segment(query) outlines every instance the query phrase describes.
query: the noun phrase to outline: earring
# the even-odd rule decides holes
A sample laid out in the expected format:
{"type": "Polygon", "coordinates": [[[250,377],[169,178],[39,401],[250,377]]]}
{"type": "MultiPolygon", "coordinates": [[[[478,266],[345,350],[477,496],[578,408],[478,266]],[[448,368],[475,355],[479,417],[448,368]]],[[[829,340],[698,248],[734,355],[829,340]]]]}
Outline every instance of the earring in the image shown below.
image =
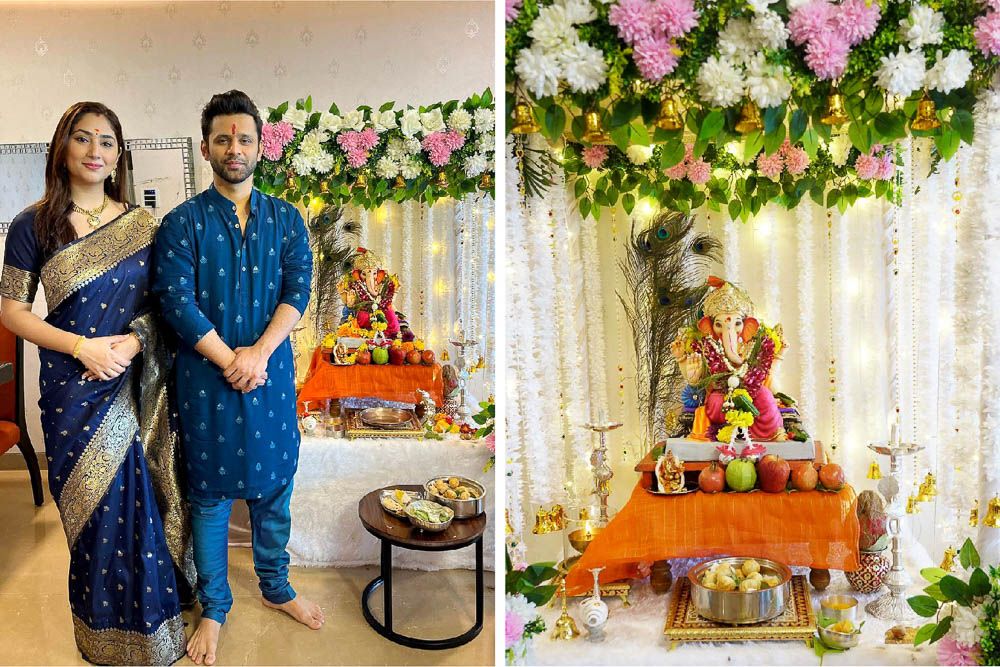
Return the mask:
{"type": "Polygon", "coordinates": [[[117,167],[114,167],[112,171],[110,176],[112,181],[116,180],[117,176],[117,167]]]}

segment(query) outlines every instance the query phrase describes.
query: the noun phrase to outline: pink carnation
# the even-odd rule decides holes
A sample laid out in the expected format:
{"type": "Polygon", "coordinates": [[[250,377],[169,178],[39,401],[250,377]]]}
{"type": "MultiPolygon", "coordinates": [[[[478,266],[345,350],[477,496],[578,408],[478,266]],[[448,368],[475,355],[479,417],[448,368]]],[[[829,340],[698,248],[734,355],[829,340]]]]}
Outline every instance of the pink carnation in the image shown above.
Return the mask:
{"type": "Polygon", "coordinates": [[[521,639],[523,635],[525,627],[525,622],[519,615],[512,611],[507,611],[505,619],[505,649],[512,649],[521,639]]]}
{"type": "Polygon", "coordinates": [[[427,135],[421,143],[422,148],[428,152],[431,163],[435,166],[444,166],[450,159],[452,152],[462,147],[465,142],[465,136],[458,132],[453,130],[434,132],[427,135]]]}
{"type": "Polygon", "coordinates": [[[617,28],[619,37],[629,45],[633,45],[639,40],[652,35],[652,16],[653,4],[647,0],[621,0],[618,4],[612,5],[609,11],[609,23],[617,28]]]}
{"type": "Polygon", "coordinates": [[[828,31],[834,14],[834,7],[826,0],[812,0],[812,2],[802,6],[792,13],[787,26],[791,37],[794,43],[800,46],[811,41],[818,35],[828,31]]]}
{"type": "Polygon", "coordinates": [[[506,0],[505,11],[505,18],[507,23],[514,21],[519,14],[520,9],[523,3],[523,0],[506,0]]]}
{"type": "Polygon", "coordinates": [[[769,156],[762,152],[758,157],[756,162],[759,173],[766,177],[774,179],[779,178],[784,168],[784,161],[780,151],[777,151],[769,156]]]}
{"type": "Polygon", "coordinates": [[[984,55],[1000,55],[1000,11],[991,11],[984,15],[977,18],[975,24],[974,37],[977,45],[984,55]]]}
{"type": "Polygon", "coordinates": [[[811,162],[807,152],[803,149],[799,147],[793,146],[786,140],[785,144],[782,148],[782,152],[785,162],[786,168],[789,174],[796,175],[803,173],[811,162]]]}
{"type": "Polygon", "coordinates": [[[858,156],[855,162],[855,167],[858,177],[864,180],[870,180],[877,177],[881,168],[881,160],[870,154],[863,154],[858,156]]]}
{"type": "Polygon", "coordinates": [[[807,45],[805,61],[812,71],[821,79],[834,79],[840,77],[846,69],[850,46],[846,38],[838,32],[830,31],[816,35],[807,45]]]}
{"type": "Polygon", "coordinates": [[[608,147],[601,145],[597,145],[584,148],[582,158],[585,165],[593,169],[601,169],[608,156],[608,147]]]}
{"type": "Polygon", "coordinates": [[[687,176],[690,181],[695,184],[703,184],[707,182],[711,175],[711,168],[709,164],[700,158],[693,161],[688,165],[687,176]]]}
{"type": "Polygon", "coordinates": [[[633,58],[643,78],[652,82],[657,82],[667,75],[673,72],[677,65],[679,59],[673,48],[673,44],[665,37],[661,35],[641,39],[634,46],[633,58]]]}
{"type": "Polygon", "coordinates": [[[877,178],[881,180],[889,180],[894,176],[896,167],[894,157],[890,151],[880,158],[880,163],[877,178]]]}
{"type": "Polygon", "coordinates": [[[982,657],[979,645],[975,644],[972,645],[960,643],[950,634],[946,634],[937,644],[937,658],[940,665],[956,665],[960,666],[979,665],[982,657]]]}
{"type": "Polygon", "coordinates": [[[288,122],[282,121],[275,123],[268,123],[263,126],[262,131],[263,154],[265,158],[273,161],[281,158],[285,146],[293,139],[295,131],[293,127],[288,122]]]}
{"type": "Polygon", "coordinates": [[[347,155],[349,167],[356,168],[363,166],[368,160],[369,152],[378,142],[378,136],[373,128],[368,128],[362,131],[351,131],[343,132],[337,136],[337,142],[347,155]]]}
{"type": "Polygon", "coordinates": [[[878,3],[865,0],[844,0],[833,18],[834,24],[841,35],[848,41],[851,46],[855,46],[873,35],[880,19],[880,8],[878,3]]]}
{"type": "Polygon", "coordinates": [[[694,6],[693,0],[654,0],[651,14],[653,25],[656,30],[665,32],[668,38],[676,39],[681,37],[698,25],[698,19],[699,15],[694,6]]]}

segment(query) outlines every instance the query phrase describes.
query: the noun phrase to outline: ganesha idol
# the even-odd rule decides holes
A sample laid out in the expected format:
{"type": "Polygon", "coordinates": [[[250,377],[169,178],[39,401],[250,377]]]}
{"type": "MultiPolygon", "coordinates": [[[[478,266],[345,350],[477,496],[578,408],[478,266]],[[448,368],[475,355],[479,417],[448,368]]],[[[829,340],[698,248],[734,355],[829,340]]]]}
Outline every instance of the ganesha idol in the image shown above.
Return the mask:
{"type": "Polygon", "coordinates": [[[336,287],[344,305],[344,311],[340,330],[350,329],[373,330],[383,329],[382,333],[386,339],[394,339],[398,336],[405,342],[414,341],[414,335],[408,326],[403,315],[394,309],[393,299],[399,287],[399,280],[380,266],[381,262],[373,253],[364,248],[358,248],[353,261],[352,270],[342,276],[336,287]]]}
{"type": "Polygon", "coordinates": [[[771,371],[784,346],[780,325],[770,328],[755,319],[753,304],[745,292],[728,282],[713,276],[708,279],[710,290],[701,305],[702,314],[696,325],[681,329],[671,345],[671,350],[688,385],[682,397],[686,413],[694,415],[687,438],[693,440],[730,442],[735,431],[746,428],[752,441],[807,440],[808,436],[798,426],[798,416],[791,400],[779,393],[784,405],[780,405],[770,387],[771,371]],[[786,419],[793,433],[785,432],[786,419]]]}

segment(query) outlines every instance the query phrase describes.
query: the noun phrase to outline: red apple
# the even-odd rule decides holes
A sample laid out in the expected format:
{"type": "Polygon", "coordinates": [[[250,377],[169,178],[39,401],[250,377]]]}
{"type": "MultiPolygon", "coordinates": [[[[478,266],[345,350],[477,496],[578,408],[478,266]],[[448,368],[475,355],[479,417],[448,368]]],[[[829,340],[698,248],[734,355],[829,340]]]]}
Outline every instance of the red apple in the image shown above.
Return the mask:
{"type": "Polygon", "coordinates": [[[717,493],[723,491],[725,487],[725,470],[716,461],[712,461],[709,466],[703,469],[699,474],[698,479],[698,483],[700,490],[706,493],[717,493]]]}
{"type": "Polygon", "coordinates": [[[421,352],[417,350],[412,350],[406,354],[406,362],[411,365],[419,365],[422,359],[421,352]]]}
{"type": "Polygon", "coordinates": [[[799,491],[811,491],[815,489],[818,481],[818,475],[814,465],[810,462],[804,462],[796,466],[791,473],[791,481],[793,488],[799,491]]]}
{"type": "Polygon", "coordinates": [[[818,474],[820,483],[828,490],[833,491],[838,491],[844,486],[845,478],[842,468],[836,464],[829,463],[821,467],[818,474]]]}
{"type": "Polygon", "coordinates": [[[392,365],[403,365],[405,360],[406,353],[401,349],[403,348],[394,346],[389,348],[389,363],[392,365]]]}
{"type": "Polygon", "coordinates": [[[429,366],[435,364],[435,353],[431,350],[424,350],[422,353],[422,363],[429,366]]]}
{"type": "Polygon", "coordinates": [[[787,461],[776,455],[766,455],[761,459],[757,465],[757,472],[760,483],[760,487],[763,491],[771,493],[778,493],[784,491],[787,485],[790,473],[790,467],[787,461]]]}
{"type": "Polygon", "coordinates": [[[358,352],[356,358],[356,363],[362,365],[367,365],[371,364],[372,358],[371,352],[367,350],[363,350],[358,352]]]}

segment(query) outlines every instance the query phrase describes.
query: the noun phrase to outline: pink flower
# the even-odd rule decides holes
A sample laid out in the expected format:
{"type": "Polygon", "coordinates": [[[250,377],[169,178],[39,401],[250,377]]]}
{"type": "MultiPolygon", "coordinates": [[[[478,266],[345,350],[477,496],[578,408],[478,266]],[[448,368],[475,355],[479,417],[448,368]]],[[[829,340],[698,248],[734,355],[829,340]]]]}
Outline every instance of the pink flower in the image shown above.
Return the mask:
{"type": "Polygon", "coordinates": [[[357,168],[364,165],[367,161],[369,156],[369,152],[378,142],[378,136],[373,128],[368,128],[362,131],[351,131],[343,132],[337,136],[337,142],[343,150],[347,153],[348,163],[350,167],[357,168]]]}
{"type": "Polygon", "coordinates": [[[665,32],[668,38],[676,39],[681,37],[698,25],[699,14],[695,9],[693,0],[655,0],[652,7],[652,18],[653,26],[656,30],[665,32]]]}
{"type": "Polygon", "coordinates": [[[979,646],[974,644],[970,645],[957,642],[953,636],[949,634],[943,637],[937,644],[937,658],[940,665],[957,665],[961,666],[974,665],[978,665],[981,658],[981,651],[979,646]]]}
{"type": "Polygon", "coordinates": [[[896,167],[894,157],[891,152],[888,152],[879,159],[880,163],[877,178],[881,180],[889,180],[894,176],[896,167]]]}
{"type": "Polygon", "coordinates": [[[673,48],[673,44],[665,37],[661,35],[640,39],[634,46],[633,58],[643,78],[652,82],[657,82],[667,75],[673,72],[677,65],[679,59],[673,48]]]}
{"type": "Polygon", "coordinates": [[[687,174],[687,164],[683,161],[674,166],[664,170],[664,174],[669,178],[673,180],[679,180],[684,178],[687,174]]]}
{"type": "Polygon", "coordinates": [[[792,146],[786,140],[787,150],[784,146],[782,149],[786,168],[789,174],[796,175],[803,173],[811,162],[807,152],[803,148],[792,146]]]}
{"type": "Polygon", "coordinates": [[[263,126],[262,131],[263,154],[265,158],[273,161],[281,158],[285,146],[291,141],[294,136],[294,129],[289,122],[282,121],[275,123],[268,123],[263,126]]]}
{"type": "Polygon", "coordinates": [[[484,439],[486,446],[491,453],[495,453],[495,431],[489,433],[484,439]]]}
{"type": "Polygon", "coordinates": [[[709,164],[700,158],[693,161],[688,165],[687,176],[690,181],[695,184],[703,184],[707,182],[711,175],[711,168],[709,164]]]}
{"type": "Polygon", "coordinates": [[[452,152],[462,147],[465,142],[465,136],[458,132],[453,130],[434,132],[427,135],[421,143],[422,148],[428,152],[431,163],[435,166],[443,166],[450,160],[452,152]]]}
{"type": "Polygon", "coordinates": [[[792,13],[788,22],[788,29],[793,42],[800,46],[811,41],[818,35],[828,31],[834,15],[834,7],[826,0],[811,0],[813,1],[799,8],[792,13]]]}
{"type": "Polygon", "coordinates": [[[871,37],[874,33],[880,18],[880,8],[877,2],[870,3],[866,0],[844,0],[833,18],[833,22],[841,35],[853,46],[871,37]]]}
{"type": "Polygon", "coordinates": [[[653,4],[647,0],[621,0],[618,4],[612,5],[609,11],[609,23],[618,29],[618,33],[622,40],[631,45],[641,39],[651,36],[653,32],[652,27],[652,16],[653,4]]]}
{"type": "Polygon", "coordinates": [[[505,18],[507,23],[514,21],[519,14],[520,9],[523,3],[523,0],[506,0],[505,11],[505,18]]]}
{"type": "Polygon", "coordinates": [[[829,31],[817,34],[807,45],[805,61],[815,74],[822,79],[834,79],[840,77],[846,68],[850,47],[847,39],[838,32],[829,31]]]}
{"type": "Polygon", "coordinates": [[[984,4],[989,8],[995,11],[1000,11],[1000,0],[984,0],[984,4]]]}
{"type": "Polygon", "coordinates": [[[977,18],[975,24],[974,37],[977,45],[984,55],[1000,55],[1000,11],[991,11],[984,15],[977,18]]]}
{"type": "Polygon", "coordinates": [[[525,621],[513,611],[507,611],[505,619],[505,649],[512,649],[521,639],[523,635],[525,627],[525,621]]]}
{"type": "Polygon", "coordinates": [[[870,180],[877,177],[881,168],[881,160],[870,154],[863,154],[858,156],[855,162],[855,167],[858,177],[865,180],[870,180]]]}
{"type": "Polygon", "coordinates": [[[784,168],[784,162],[783,157],[780,151],[777,151],[769,156],[762,152],[758,157],[756,162],[759,173],[764,176],[773,179],[779,178],[784,168]]]}
{"type": "Polygon", "coordinates": [[[585,165],[593,169],[600,169],[606,160],[608,155],[608,147],[601,145],[595,145],[584,148],[582,157],[585,165]]]}

